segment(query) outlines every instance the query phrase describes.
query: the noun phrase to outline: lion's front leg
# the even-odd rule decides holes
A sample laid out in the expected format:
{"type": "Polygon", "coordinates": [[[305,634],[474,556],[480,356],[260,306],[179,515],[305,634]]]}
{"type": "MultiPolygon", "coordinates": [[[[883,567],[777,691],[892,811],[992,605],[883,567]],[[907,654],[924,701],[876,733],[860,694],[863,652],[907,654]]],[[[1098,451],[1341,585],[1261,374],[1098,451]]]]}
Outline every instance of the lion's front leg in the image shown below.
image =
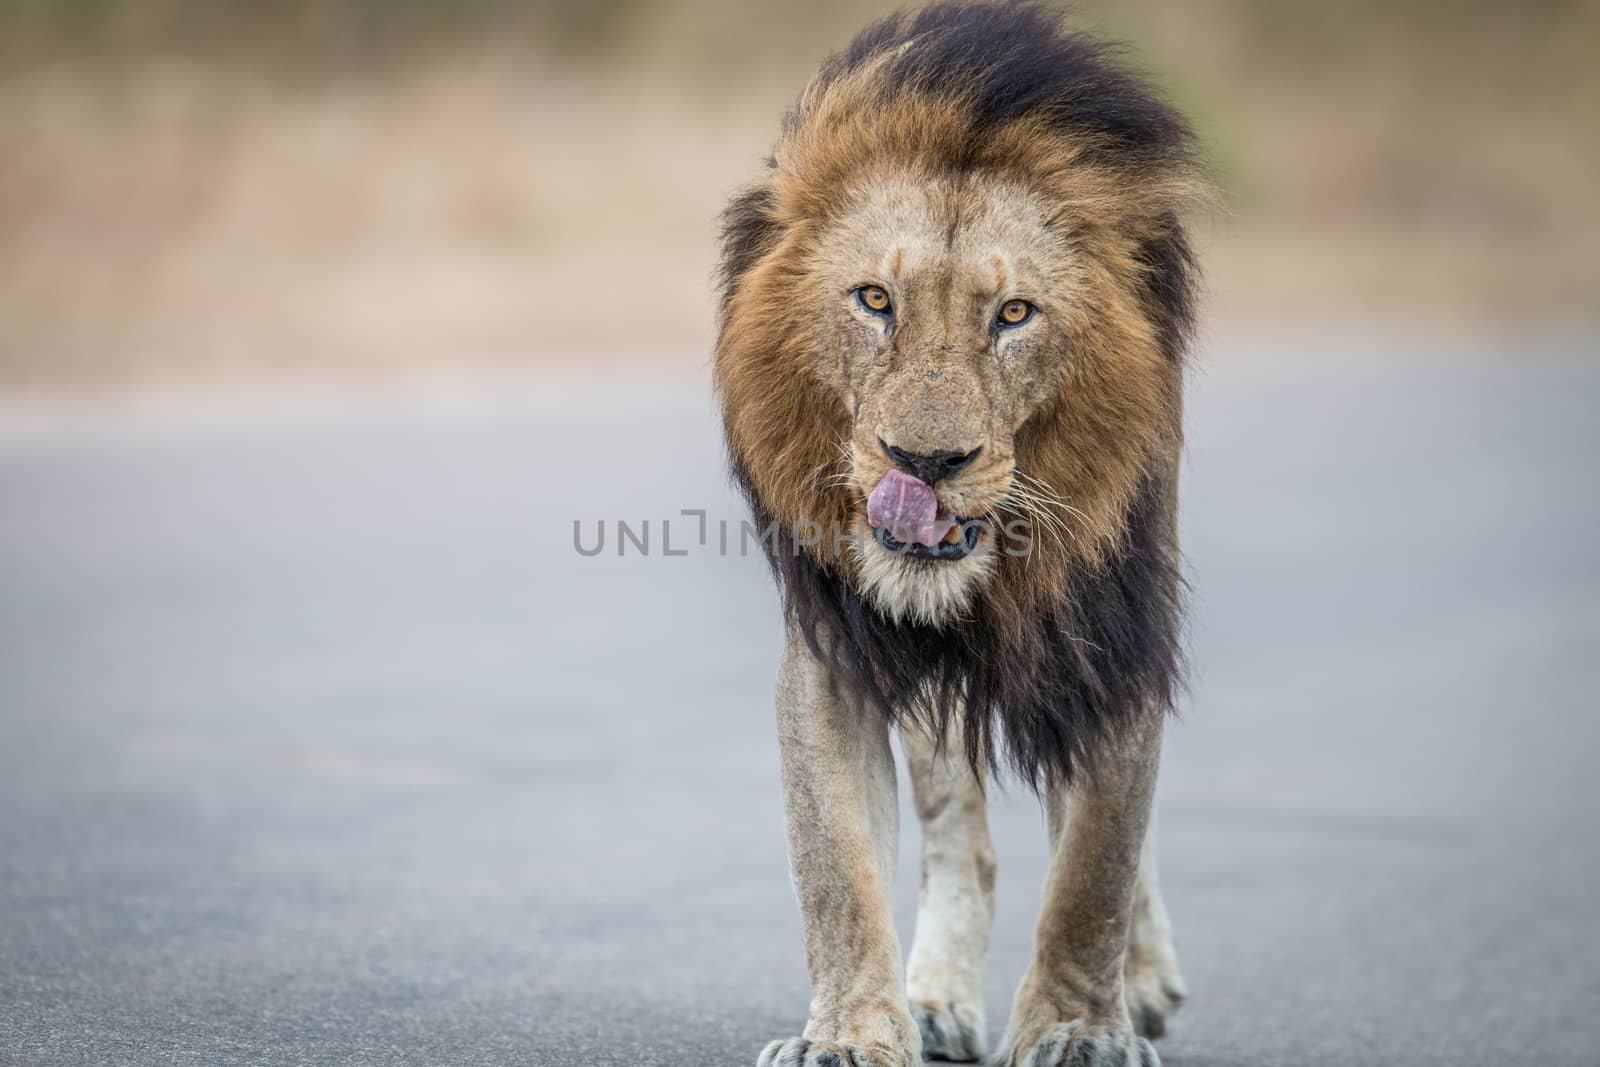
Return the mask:
{"type": "Polygon", "coordinates": [[[1079,774],[1070,790],[1052,786],[1046,792],[1053,854],[1036,934],[1033,960],[1019,987],[999,1063],[1007,1067],[1099,1067],[1103,1065],[1157,1067],[1160,1061],[1148,1040],[1136,1034],[1125,997],[1124,976],[1136,882],[1158,766],[1162,719],[1153,712],[1103,745],[1094,772],[1079,774]]]}
{"type": "Polygon", "coordinates": [[[803,1036],[771,1042],[761,1053],[758,1067],[909,1067],[921,1060],[920,1037],[908,1009],[890,895],[896,856],[898,825],[895,771],[884,717],[841,689],[837,680],[791,631],[779,673],[777,701],[786,827],[794,882],[801,907],[812,998],[803,1036]]]}
{"type": "Polygon", "coordinates": [[[988,829],[983,778],[973,770],[959,729],[953,722],[942,748],[920,726],[907,726],[901,733],[917,814],[922,826],[921,886],[915,932],[907,968],[907,989],[913,1015],[921,1030],[924,1054],[929,1059],[969,1062],[981,1060],[987,1049],[982,970],[994,914],[995,856],[988,829]]]}
{"type": "Polygon", "coordinates": [[[1136,1030],[1141,1036],[1153,1039],[1164,1036],[1172,1016],[1182,1004],[1187,994],[1172,939],[1171,925],[1161,892],[1158,874],[1155,817],[1153,812],[1146,832],[1134,902],[1124,974],[1128,1007],[1136,1030]]]}

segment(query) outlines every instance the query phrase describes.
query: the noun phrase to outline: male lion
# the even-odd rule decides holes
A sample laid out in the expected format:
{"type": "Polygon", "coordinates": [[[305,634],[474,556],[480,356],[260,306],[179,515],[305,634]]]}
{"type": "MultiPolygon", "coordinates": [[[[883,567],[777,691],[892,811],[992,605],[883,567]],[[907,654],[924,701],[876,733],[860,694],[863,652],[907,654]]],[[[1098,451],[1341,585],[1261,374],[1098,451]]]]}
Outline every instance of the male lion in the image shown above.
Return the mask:
{"type": "Polygon", "coordinates": [[[984,775],[1007,765],[1043,794],[1053,855],[1031,965],[1022,979],[997,1063],[1020,1066],[1158,1064],[1151,1044],[1184,995],[1156,877],[1150,814],[1164,720],[1179,674],[1180,584],[1175,527],[1183,352],[1191,327],[1197,274],[1180,217],[1204,188],[1185,121],[1095,45],[1031,4],[944,3],[874,24],[825,64],[788,115],[764,176],[726,209],[716,372],[733,471],[752,507],[784,595],[789,635],[776,682],[786,824],[813,994],[804,1036],[771,1042],[759,1067],[902,1067],[927,1057],[974,1061],[987,1051],[981,972],[992,917],[995,865],[985,820],[984,775]],[[889,729],[900,728],[925,839],[916,936],[904,972],[890,910],[898,814],[889,729]],[[859,538],[813,535],[865,526],[859,538]],[[1027,538],[1001,534],[1023,519],[1027,538]]]}

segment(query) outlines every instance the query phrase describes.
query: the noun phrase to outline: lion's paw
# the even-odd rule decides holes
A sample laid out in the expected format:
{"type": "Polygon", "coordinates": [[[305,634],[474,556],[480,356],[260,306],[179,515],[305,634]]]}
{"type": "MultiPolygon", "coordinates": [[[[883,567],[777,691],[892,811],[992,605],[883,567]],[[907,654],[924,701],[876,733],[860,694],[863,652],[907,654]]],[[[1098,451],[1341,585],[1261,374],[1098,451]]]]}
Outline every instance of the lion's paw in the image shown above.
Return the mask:
{"type": "Polygon", "coordinates": [[[851,1045],[827,1041],[814,1041],[799,1036],[783,1040],[775,1040],[767,1045],[758,1059],[757,1067],[911,1067],[908,1058],[887,1048],[851,1045]]]}
{"type": "Polygon", "coordinates": [[[911,1013],[921,1033],[923,1054],[926,1059],[959,1062],[974,1062],[983,1060],[987,1045],[983,1015],[964,1003],[912,1000],[911,1013]]]}
{"type": "Polygon", "coordinates": [[[1186,988],[1175,966],[1164,968],[1130,966],[1125,980],[1126,1002],[1136,1032],[1142,1037],[1156,1039],[1165,1035],[1169,1020],[1182,1004],[1187,994],[1186,988]]]}
{"type": "Polygon", "coordinates": [[[1088,1025],[1079,1019],[1051,1027],[1028,1046],[1005,1050],[997,1063],[1002,1067],[1160,1067],[1160,1060],[1151,1042],[1127,1029],[1088,1025]]]}

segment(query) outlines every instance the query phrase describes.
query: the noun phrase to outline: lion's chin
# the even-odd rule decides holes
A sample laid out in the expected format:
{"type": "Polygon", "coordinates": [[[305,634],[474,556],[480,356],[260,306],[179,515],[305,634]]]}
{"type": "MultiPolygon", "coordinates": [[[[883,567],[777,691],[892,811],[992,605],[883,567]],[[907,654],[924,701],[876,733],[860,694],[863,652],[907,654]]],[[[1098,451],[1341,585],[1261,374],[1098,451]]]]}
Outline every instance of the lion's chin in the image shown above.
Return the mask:
{"type": "Polygon", "coordinates": [[[859,564],[860,591],[866,600],[894,621],[940,626],[960,619],[967,613],[993,567],[992,551],[986,548],[954,559],[930,559],[893,551],[871,537],[854,545],[859,564]]]}

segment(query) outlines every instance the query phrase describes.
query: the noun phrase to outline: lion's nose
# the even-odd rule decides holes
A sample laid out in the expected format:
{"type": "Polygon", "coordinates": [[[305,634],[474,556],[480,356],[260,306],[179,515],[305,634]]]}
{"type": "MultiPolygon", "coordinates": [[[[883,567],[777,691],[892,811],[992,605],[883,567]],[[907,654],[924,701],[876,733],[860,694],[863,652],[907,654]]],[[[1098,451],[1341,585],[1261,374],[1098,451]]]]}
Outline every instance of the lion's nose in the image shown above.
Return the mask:
{"type": "Polygon", "coordinates": [[[953,476],[971,464],[982,450],[982,445],[967,452],[954,451],[925,454],[909,452],[891,445],[879,438],[880,444],[888,456],[903,470],[927,484],[932,485],[945,478],[953,476]]]}

